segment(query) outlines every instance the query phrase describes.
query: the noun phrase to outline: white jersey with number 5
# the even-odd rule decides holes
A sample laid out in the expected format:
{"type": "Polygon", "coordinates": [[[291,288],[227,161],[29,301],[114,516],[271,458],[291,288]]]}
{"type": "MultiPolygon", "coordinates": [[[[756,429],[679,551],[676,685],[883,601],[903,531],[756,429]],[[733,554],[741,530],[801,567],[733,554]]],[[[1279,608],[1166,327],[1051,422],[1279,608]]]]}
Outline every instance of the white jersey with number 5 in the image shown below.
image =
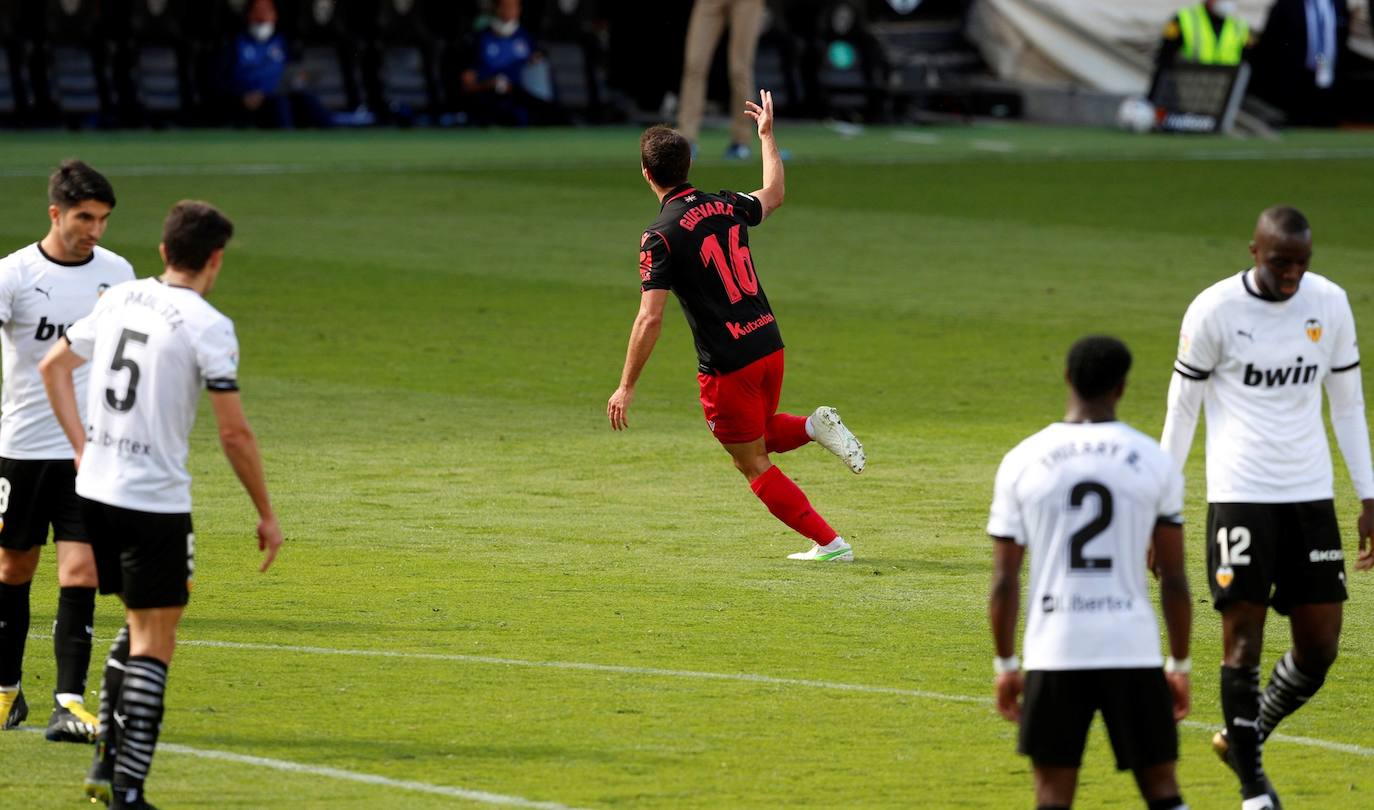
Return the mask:
{"type": "Polygon", "coordinates": [[[74,352],[90,361],[87,412],[87,440],[76,482],[77,493],[85,498],[128,509],[158,513],[189,513],[191,509],[190,475],[187,469],[188,443],[201,390],[237,391],[238,346],[232,322],[190,288],[166,285],[154,278],[119,285],[106,292],[90,316],[77,322],[65,333],[74,352]]]}
{"type": "Polygon", "coordinates": [[[1161,667],[1160,636],[1146,583],[1146,556],[1157,522],[1182,523],[1183,479],[1171,459],[1154,440],[1119,421],[1096,423],[1055,423],[1028,438],[1006,455],[997,473],[988,531],[994,537],[1010,538],[1029,549],[1030,567],[1024,646],[1024,665],[1027,670],[1065,670],[1161,667]]]}

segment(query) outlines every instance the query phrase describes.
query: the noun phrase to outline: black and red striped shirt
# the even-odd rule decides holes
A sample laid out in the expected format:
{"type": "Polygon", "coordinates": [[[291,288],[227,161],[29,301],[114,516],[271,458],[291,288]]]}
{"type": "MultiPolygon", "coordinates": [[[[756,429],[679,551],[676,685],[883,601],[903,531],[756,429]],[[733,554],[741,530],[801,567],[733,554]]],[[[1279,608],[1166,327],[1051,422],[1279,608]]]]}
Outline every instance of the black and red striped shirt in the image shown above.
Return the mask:
{"type": "Polygon", "coordinates": [[[737,370],[783,347],[782,337],[758,277],[748,243],[748,228],[763,221],[762,203],[752,195],[729,191],[708,194],[683,183],[664,198],[659,218],[642,234],[640,252],[641,290],[670,289],[680,302],[694,337],[700,372],[722,374],[737,370]]]}

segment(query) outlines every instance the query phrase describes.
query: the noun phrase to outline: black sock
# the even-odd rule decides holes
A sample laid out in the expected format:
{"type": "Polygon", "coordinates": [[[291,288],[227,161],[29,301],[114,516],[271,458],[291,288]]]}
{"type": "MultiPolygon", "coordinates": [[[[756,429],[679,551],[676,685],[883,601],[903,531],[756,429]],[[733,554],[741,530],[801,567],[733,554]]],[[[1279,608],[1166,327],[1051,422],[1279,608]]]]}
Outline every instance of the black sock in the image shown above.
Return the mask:
{"type": "Polygon", "coordinates": [[[1314,675],[1298,670],[1291,648],[1275,665],[1268,684],[1260,700],[1261,739],[1266,738],[1283,719],[1303,706],[1324,684],[1325,673],[1314,675]]]}
{"type": "Polygon", "coordinates": [[[1262,741],[1259,725],[1259,668],[1221,666],[1221,701],[1229,743],[1229,756],[1240,777],[1243,798],[1251,798],[1265,794],[1264,785],[1265,778],[1262,763],[1262,741]]]}
{"type": "Polygon", "coordinates": [[[30,606],[29,601],[31,582],[20,585],[11,585],[0,583],[0,686],[10,686],[20,683],[22,672],[22,663],[30,622],[30,606]]]}
{"type": "Polygon", "coordinates": [[[55,694],[67,693],[80,695],[84,698],[91,655],[95,601],[95,589],[86,587],[61,587],[53,635],[56,669],[55,694]]]}
{"type": "Polygon", "coordinates": [[[100,727],[97,739],[96,757],[112,769],[115,756],[119,748],[120,726],[113,720],[113,711],[122,691],[127,660],[129,656],[129,630],[127,625],[121,628],[110,648],[105,664],[99,698],[98,716],[100,727]]]}
{"type": "Polygon", "coordinates": [[[142,795],[143,786],[152,763],[164,710],[163,702],[168,668],[162,661],[146,656],[130,656],[126,664],[123,687],[116,711],[124,722],[115,762],[113,789],[121,795],[125,803],[135,803],[142,795]]]}
{"type": "Polygon", "coordinates": [[[1147,803],[1148,810],[1183,810],[1187,807],[1179,795],[1172,797],[1154,800],[1147,803]]]}

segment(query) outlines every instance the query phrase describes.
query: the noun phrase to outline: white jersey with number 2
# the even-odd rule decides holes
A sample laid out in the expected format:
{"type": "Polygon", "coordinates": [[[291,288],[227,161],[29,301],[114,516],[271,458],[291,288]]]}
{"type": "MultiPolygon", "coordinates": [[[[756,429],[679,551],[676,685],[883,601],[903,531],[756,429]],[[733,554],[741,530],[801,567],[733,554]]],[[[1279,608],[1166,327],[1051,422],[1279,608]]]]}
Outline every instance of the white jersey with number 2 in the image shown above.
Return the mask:
{"type": "Polygon", "coordinates": [[[1146,581],[1146,556],[1156,524],[1161,521],[1181,523],[1184,479],[1168,456],[1153,439],[1118,421],[1095,423],[1055,423],[1026,439],[1006,455],[997,473],[988,531],[994,537],[1009,538],[1029,549],[1030,568],[1023,656],[1026,670],[1065,670],[1161,667],[1160,636],[1146,581]]]}
{"type": "Polygon", "coordinates": [[[156,278],[116,285],[102,296],[94,311],[65,332],[73,351],[90,362],[87,396],[87,440],[75,486],[81,497],[128,509],[158,513],[189,513],[191,509],[190,475],[187,469],[188,443],[201,390],[237,391],[238,345],[232,322],[190,288],[166,285],[156,278]]]}

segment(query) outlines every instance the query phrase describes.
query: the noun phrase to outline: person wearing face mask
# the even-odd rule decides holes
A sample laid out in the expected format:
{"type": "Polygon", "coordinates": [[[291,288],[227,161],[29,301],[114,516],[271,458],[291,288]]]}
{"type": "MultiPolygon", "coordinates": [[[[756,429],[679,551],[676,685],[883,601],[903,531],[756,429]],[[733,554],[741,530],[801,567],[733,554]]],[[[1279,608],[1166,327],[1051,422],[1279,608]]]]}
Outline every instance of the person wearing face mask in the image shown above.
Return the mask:
{"type": "Polygon", "coordinates": [[[233,41],[230,82],[232,93],[238,105],[237,118],[240,123],[291,128],[294,124],[290,100],[283,87],[287,69],[288,51],[285,39],[276,29],[278,15],[274,0],[253,0],[247,11],[245,29],[233,41]]]}
{"type": "Polygon", "coordinates": [[[1177,59],[1192,63],[1229,66],[1238,65],[1244,59],[1246,51],[1253,43],[1248,25],[1236,12],[1237,0],[1207,0],[1180,9],[1170,20],[1165,29],[1158,57],[1160,66],[1167,66],[1177,59]]]}
{"type": "Polygon", "coordinates": [[[468,109],[476,123],[521,126],[558,121],[560,117],[554,99],[552,79],[548,64],[538,49],[533,37],[521,24],[521,0],[498,0],[488,27],[477,35],[467,68],[461,75],[462,90],[468,98],[468,109]]]}

